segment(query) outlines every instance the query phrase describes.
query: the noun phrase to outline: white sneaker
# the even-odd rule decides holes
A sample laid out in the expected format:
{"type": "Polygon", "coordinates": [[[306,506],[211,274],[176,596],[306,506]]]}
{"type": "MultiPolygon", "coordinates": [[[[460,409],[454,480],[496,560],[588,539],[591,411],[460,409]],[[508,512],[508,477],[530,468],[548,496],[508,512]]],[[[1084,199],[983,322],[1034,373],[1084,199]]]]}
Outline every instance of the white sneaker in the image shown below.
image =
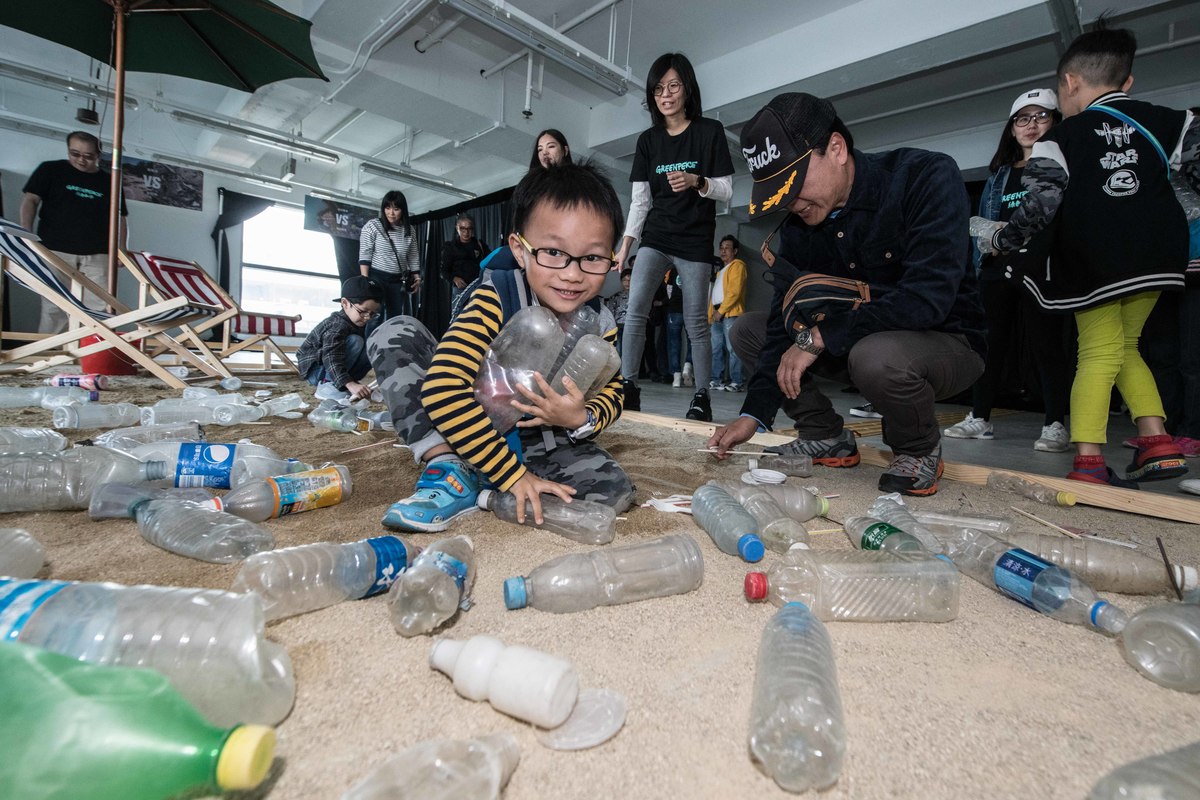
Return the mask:
{"type": "Polygon", "coordinates": [[[950,438],[963,439],[994,439],[993,426],[989,421],[976,418],[969,412],[964,420],[944,430],[943,435],[950,438]]]}
{"type": "Polygon", "coordinates": [[[685,362],[682,373],[683,386],[688,387],[694,387],[695,383],[694,376],[694,369],[692,364],[685,362]]]}
{"type": "Polygon", "coordinates": [[[674,372],[673,375],[673,379],[672,386],[675,388],[679,388],[683,385],[682,382],[682,372],[674,372]]]}
{"type": "Polygon", "coordinates": [[[319,400],[341,400],[348,399],[350,395],[346,391],[337,389],[335,385],[330,382],[321,382],[316,388],[313,395],[319,400]]]}
{"type": "Polygon", "coordinates": [[[1035,450],[1043,452],[1064,452],[1070,449],[1070,441],[1069,432],[1061,423],[1057,421],[1042,428],[1041,437],[1032,445],[1035,450]]]}
{"type": "Polygon", "coordinates": [[[848,412],[852,416],[871,419],[882,419],[882,414],[876,411],[872,403],[868,403],[860,406],[852,407],[848,412]]]}

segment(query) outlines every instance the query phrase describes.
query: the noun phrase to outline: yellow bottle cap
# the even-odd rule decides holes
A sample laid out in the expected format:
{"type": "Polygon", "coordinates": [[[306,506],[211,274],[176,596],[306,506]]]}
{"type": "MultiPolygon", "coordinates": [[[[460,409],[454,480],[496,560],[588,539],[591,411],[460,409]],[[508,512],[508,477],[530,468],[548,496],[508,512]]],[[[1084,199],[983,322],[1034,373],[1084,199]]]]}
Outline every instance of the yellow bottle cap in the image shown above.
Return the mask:
{"type": "Polygon", "coordinates": [[[821,497],[817,497],[820,502],[820,511],[818,515],[823,517],[827,515],[829,510],[829,502],[827,498],[821,497]]]}
{"type": "Polygon", "coordinates": [[[1061,491],[1057,493],[1056,500],[1057,504],[1061,506],[1073,506],[1077,503],[1077,498],[1075,494],[1070,492],[1061,491]]]}
{"type": "Polygon", "coordinates": [[[216,773],[216,784],[223,790],[242,790],[256,788],[265,778],[273,760],[277,735],[272,727],[261,725],[243,725],[234,729],[229,736],[218,758],[216,773]]]}

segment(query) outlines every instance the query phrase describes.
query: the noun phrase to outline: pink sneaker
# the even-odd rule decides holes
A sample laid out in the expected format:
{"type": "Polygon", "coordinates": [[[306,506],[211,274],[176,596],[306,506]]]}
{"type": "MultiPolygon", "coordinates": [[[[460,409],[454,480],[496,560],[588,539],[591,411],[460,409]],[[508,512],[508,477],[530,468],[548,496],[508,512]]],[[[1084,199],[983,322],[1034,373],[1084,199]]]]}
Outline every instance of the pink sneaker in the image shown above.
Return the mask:
{"type": "Polygon", "coordinates": [[[1173,442],[1180,453],[1189,458],[1193,458],[1200,457],[1200,440],[1181,436],[1173,438],[1173,442]]]}

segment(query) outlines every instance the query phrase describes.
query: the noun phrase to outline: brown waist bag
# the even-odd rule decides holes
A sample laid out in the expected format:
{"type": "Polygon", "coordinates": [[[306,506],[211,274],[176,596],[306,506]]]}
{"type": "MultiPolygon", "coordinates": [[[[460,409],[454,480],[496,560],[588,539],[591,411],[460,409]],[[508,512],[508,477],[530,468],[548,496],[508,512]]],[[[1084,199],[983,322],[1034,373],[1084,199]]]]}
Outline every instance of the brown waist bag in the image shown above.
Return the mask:
{"type": "Polygon", "coordinates": [[[787,329],[791,334],[803,328],[817,326],[831,313],[854,310],[871,300],[870,286],[865,282],[818,273],[806,273],[793,282],[785,294],[782,306],[782,312],[787,329]]]}

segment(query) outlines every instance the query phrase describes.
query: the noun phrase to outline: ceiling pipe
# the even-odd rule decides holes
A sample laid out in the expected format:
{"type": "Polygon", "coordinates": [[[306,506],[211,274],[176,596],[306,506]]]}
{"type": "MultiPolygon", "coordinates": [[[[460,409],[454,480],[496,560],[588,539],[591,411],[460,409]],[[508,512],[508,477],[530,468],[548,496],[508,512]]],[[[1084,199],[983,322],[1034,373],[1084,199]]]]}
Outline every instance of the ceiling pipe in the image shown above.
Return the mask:
{"type": "MultiPolygon", "coordinates": [[[[104,86],[89,79],[83,80],[67,77],[60,77],[5,60],[0,59],[0,77],[5,77],[57,91],[63,91],[97,100],[115,101],[115,94],[104,86]]],[[[130,110],[137,111],[141,105],[136,98],[126,95],[124,105],[130,110]]]]}
{"type": "MultiPolygon", "coordinates": [[[[606,9],[614,6],[621,0],[602,0],[597,4],[562,24],[554,26],[559,33],[566,33],[606,9]]],[[[481,70],[481,75],[485,80],[525,56],[528,50],[523,50],[509,56],[494,66],[481,70]]]]}
{"type": "Polygon", "coordinates": [[[367,112],[361,109],[357,109],[351,112],[338,123],[329,131],[321,137],[318,141],[325,143],[339,135],[364,116],[367,112]]]}
{"type": "Polygon", "coordinates": [[[200,114],[184,110],[175,110],[170,112],[171,117],[179,121],[213,130],[218,132],[242,137],[250,141],[285,151],[300,156],[333,164],[338,163],[340,156],[337,151],[297,137],[280,135],[263,128],[238,121],[200,114]]]}
{"type": "Polygon", "coordinates": [[[451,183],[432,176],[423,175],[404,168],[365,161],[359,165],[361,171],[375,176],[387,178],[462,197],[466,199],[474,199],[477,195],[469,191],[456,187],[451,183]]]}
{"type": "Polygon", "coordinates": [[[399,18],[389,25],[385,23],[377,29],[373,36],[386,26],[386,32],[382,33],[370,46],[365,54],[360,53],[365,40],[360,46],[350,67],[344,70],[324,70],[331,75],[346,75],[334,89],[324,97],[325,102],[331,101],[355,78],[364,70],[370,58],[377,49],[422,17],[437,0],[409,0],[397,10],[399,18]]]}
{"type": "Polygon", "coordinates": [[[424,54],[433,46],[440,43],[444,40],[445,36],[458,27],[466,18],[461,14],[455,14],[444,21],[428,34],[424,37],[414,42],[414,48],[420,53],[424,54]]]}

